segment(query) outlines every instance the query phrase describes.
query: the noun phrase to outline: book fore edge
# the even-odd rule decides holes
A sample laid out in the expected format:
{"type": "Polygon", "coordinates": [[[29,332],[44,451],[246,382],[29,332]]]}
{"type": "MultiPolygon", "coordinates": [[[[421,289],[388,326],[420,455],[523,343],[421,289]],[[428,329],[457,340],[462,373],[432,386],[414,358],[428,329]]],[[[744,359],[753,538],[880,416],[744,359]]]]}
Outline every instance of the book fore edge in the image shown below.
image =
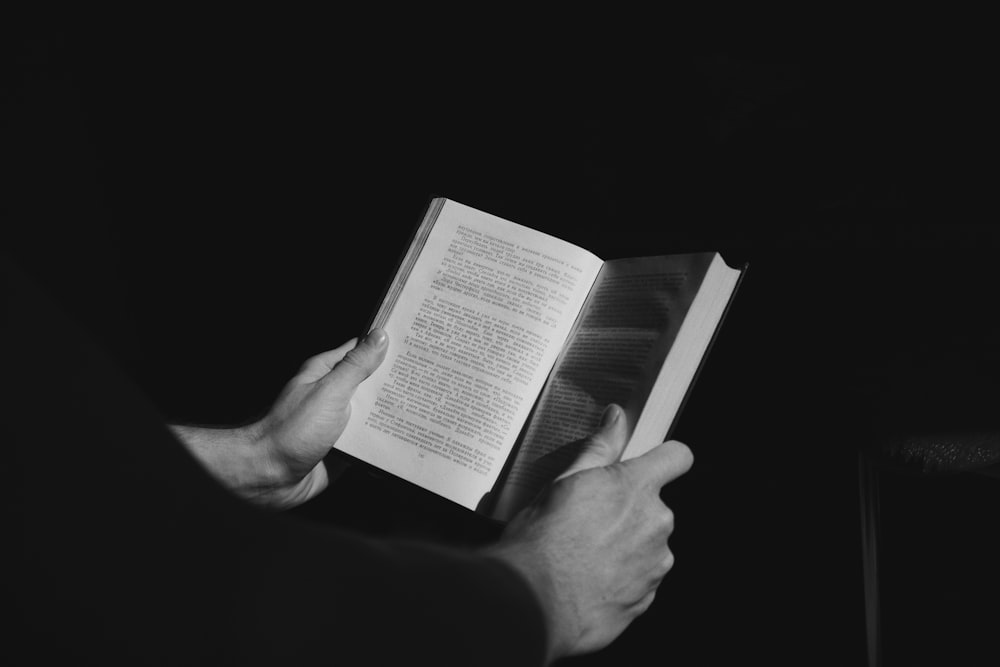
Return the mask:
{"type": "Polygon", "coordinates": [[[413,237],[382,302],[371,323],[369,328],[384,327],[400,296],[412,270],[420,256],[434,226],[447,200],[443,198],[436,198],[431,201],[419,226],[415,232],[413,237]]]}

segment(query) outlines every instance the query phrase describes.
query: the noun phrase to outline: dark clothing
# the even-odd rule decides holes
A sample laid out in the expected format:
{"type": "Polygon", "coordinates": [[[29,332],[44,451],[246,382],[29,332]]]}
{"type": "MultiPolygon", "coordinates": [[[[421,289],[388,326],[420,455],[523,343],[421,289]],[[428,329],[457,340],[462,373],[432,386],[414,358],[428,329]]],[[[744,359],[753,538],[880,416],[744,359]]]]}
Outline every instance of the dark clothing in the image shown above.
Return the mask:
{"type": "Polygon", "coordinates": [[[170,433],[159,414],[93,342],[25,277],[5,262],[3,269],[2,373],[4,458],[14,460],[14,496],[7,530],[15,534],[16,569],[7,569],[22,624],[14,633],[26,654],[13,664],[82,664],[404,664],[472,664],[531,665],[543,662],[544,620],[537,601],[523,579],[500,562],[422,543],[369,539],[300,517],[267,512],[247,504],[217,484],[170,433]]]}

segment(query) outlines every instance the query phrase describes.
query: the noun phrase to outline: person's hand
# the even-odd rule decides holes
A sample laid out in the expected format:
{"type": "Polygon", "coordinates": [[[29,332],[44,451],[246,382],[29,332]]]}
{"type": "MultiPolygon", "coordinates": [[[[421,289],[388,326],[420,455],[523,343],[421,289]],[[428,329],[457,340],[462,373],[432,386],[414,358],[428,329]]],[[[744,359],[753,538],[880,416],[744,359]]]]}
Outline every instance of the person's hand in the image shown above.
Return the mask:
{"type": "Polygon", "coordinates": [[[299,372],[285,387],[265,418],[257,424],[258,435],[267,461],[279,482],[268,500],[270,504],[285,506],[298,504],[314,496],[327,486],[329,478],[323,460],[345,429],[351,412],[350,402],[358,386],[374,372],[384,359],[387,347],[387,336],[382,329],[374,329],[360,341],[353,339],[337,348],[311,358],[304,364],[299,372]]]}
{"type": "Polygon", "coordinates": [[[674,557],[667,543],[675,522],[671,510],[660,500],[660,488],[692,467],[693,457],[686,444],[668,440],[642,456],[621,462],[627,432],[623,410],[613,404],[606,410],[599,429],[584,441],[582,451],[573,465],[507,525],[499,542],[485,552],[506,562],[522,573],[539,597],[549,623],[549,659],[599,650],[618,637],[633,620],[646,611],[653,601],[658,585],[673,565],[674,557]]]}
{"type": "Polygon", "coordinates": [[[387,337],[381,329],[374,329],[360,342],[354,339],[337,348],[310,358],[287,384],[265,417],[256,423],[234,429],[212,429],[175,425],[171,429],[213,476],[237,495],[267,507],[281,509],[301,504],[326,488],[329,478],[323,459],[343,432],[350,415],[350,402],[357,388],[383,361],[387,347],[387,337]]]}

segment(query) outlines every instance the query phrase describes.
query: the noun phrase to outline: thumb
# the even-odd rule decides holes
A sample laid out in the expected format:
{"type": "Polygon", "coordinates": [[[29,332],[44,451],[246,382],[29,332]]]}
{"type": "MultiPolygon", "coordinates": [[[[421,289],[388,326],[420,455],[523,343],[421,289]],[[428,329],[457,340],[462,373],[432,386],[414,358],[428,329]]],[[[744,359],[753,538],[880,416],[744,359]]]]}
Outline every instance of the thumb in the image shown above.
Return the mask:
{"type": "Polygon", "coordinates": [[[387,336],[384,330],[376,328],[371,330],[358,344],[346,353],[341,360],[334,365],[332,369],[323,379],[324,383],[348,394],[352,395],[359,385],[373,373],[381,363],[385,356],[387,348],[387,336]]]}
{"type": "Polygon", "coordinates": [[[619,462],[627,441],[627,430],[624,412],[619,405],[613,404],[608,405],[603,414],[597,430],[581,442],[582,446],[579,455],[572,465],[557,478],[559,479],[587,469],[606,466],[619,462]]]}

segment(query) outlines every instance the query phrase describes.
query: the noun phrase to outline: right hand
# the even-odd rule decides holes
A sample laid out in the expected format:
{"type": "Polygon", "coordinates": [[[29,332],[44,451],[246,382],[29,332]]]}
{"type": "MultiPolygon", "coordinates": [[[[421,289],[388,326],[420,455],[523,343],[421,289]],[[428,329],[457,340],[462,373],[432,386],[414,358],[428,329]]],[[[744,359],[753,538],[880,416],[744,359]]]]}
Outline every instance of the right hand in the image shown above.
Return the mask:
{"type": "Polygon", "coordinates": [[[627,437],[624,412],[614,404],[606,410],[599,429],[582,443],[581,454],[572,466],[508,524],[499,542],[487,551],[520,571],[538,594],[549,623],[549,659],[595,651],[609,644],[652,604],[657,587],[673,565],[674,557],[667,543],[675,522],[671,511],[660,499],[660,488],[689,469],[694,461],[688,446],[676,441],[665,442],[643,455],[624,462],[620,461],[627,437]]]}

